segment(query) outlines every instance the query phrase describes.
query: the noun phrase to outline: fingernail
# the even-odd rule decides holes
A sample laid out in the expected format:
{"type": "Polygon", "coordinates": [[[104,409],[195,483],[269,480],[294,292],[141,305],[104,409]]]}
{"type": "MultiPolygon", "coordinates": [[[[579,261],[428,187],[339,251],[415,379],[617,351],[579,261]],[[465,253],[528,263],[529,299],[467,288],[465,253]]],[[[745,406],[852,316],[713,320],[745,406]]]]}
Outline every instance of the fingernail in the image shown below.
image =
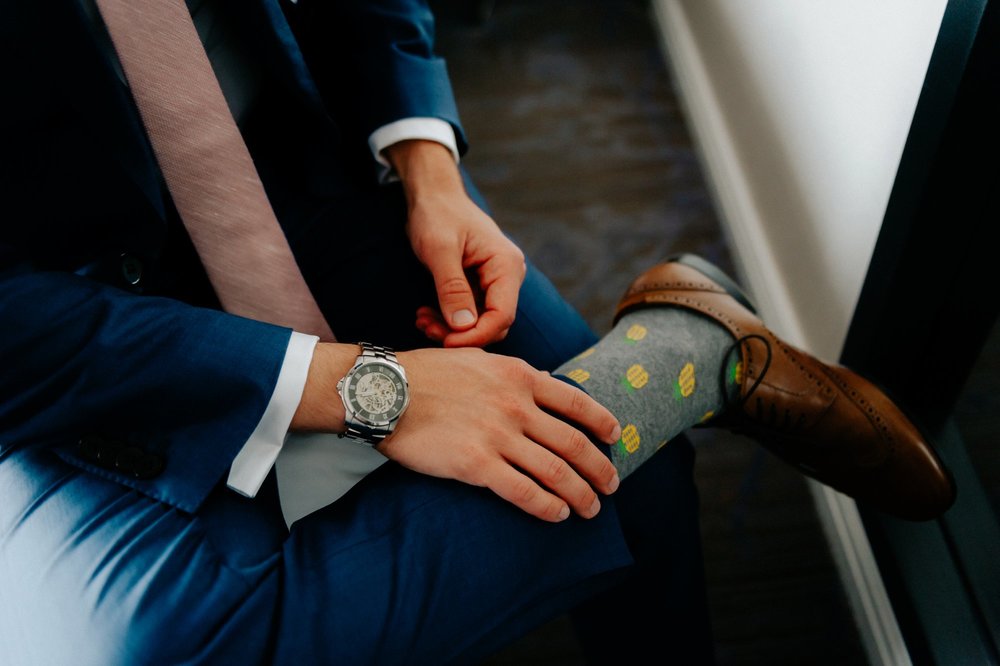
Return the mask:
{"type": "Polygon", "coordinates": [[[616,424],[611,432],[610,443],[615,443],[619,440],[621,436],[622,430],[619,424],[616,424]]]}
{"type": "Polygon", "coordinates": [[[616,473],[611,480],[608,485],[608,492],[613,493],[617,490],[620,484],[620,476],[616,473]]]}
{"type": "Polygon", "coordinates": [[[570,510],[568,506],[563,506],[558,515],[558,521],[562,521],[568,518],[570,514],[570,510]]]}
{"type": "Polygon", "coordinates": [[[457,326],[462,326],[470,324],[475,321],[475,315],[470,310],[462,309],[452,314],[452,323],[457,326]]]}
{"type": "Polygon", "coordinates": [[[596,498],[590,507],[588,512],[590,517],[596,516],[598,512],[599,512],[601,508],[601,504],[599,498],[596,498]]]}

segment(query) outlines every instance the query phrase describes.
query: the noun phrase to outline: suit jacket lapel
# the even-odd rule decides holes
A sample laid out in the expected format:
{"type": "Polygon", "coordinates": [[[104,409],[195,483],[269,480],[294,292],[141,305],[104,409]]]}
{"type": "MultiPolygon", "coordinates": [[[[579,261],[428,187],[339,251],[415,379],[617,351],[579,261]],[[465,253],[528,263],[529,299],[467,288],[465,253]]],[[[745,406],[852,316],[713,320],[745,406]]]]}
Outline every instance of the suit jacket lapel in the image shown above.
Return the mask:
{"type": "Polygon", "coordinates": [[[163,184],[156,161],[145,135],[145,131],[127,87],[121,79],[116,56],[99,23],[95,24],[82,4],[90,0],[70,0],[37,4],[58,15],[42,18],[55,46],[50,50],[60,60],[53,63],[55,70],[62,72],[69,99],[83,121],[101,136],[101,141],[114,155],[127,175],[140,189],[160,216],[165,216],[163,184]]]}
{"type": "MultiPolygon", "coordinates": [[[[101,24],[95,21],[83,3],[93,0],[57,0],[50,3],[29,3],[37,8],[39,24],[51,38],[51,44],[42,47],[53,60],[53,71],[62,73],[62,83],[81,120],[99,135],[101,144],[107,146],[128,176],[143,193],[160,217],[165,217],[165,186],[133,100],[121,76],[116,54],[101,24]]],[[[273,67],[272,75],[293,93],[302,97],[305,107],[328,120],[323,102],[290,27],[277,0],[255,0],[244,5],[247,26],[262,38],[262,50],[269,55],[264,60],[273,67]]]]}
{"type": "Polygon", "coordinates": [[[294,92],[302,96],[308,107],[325,115],[323,102],[312,75],[305,62],[303,55],[291,28],[278,0],[256,0],[255,4],[259,5],[260,11],[247,13],[260,16],[266,39],[272,43],[277,57],[269,61],[275,67],[275,74],[279,81],[290,82],[294,92]]]}

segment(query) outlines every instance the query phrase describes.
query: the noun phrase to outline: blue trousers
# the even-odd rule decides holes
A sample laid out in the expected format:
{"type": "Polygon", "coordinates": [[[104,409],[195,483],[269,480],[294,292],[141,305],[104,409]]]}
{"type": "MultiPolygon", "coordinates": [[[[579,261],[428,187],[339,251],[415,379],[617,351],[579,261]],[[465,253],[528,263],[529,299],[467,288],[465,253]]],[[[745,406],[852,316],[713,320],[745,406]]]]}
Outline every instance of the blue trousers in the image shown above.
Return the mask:
{"type": "MultiPolygon", "coordinates": [[[[703,583],[696,492],[692,478],[693,452],[687,440],[678,437],[627,480],[594,520],[571,518],[557,525],[538,521],[481,488],[420,475],[388,462],[340,500],[285,529],[273,474],[257,498],[246,500],[220,485],[197,515],[186,514],[117,484],[71,468],[46,449],[21,448],[0,459],[0,663],[4,666],[183,664],[473,664],[547,620],[570,612],[594,663],[630,663],[631,656],[654,654],[658,662],[707,663],[712,657],[703,583]]],[[[535,267],[529,267],[514,328],[492,351],[520,356],[548,370],[594,343],[595,335],[535,267]]],[[[330,307],[327,314],[340,340],[397,330],[396,339],[376,338],[403,349],[421,343],[412,326],[413,302],[427,303],[428,280],[408,278],[418,272],[397,228],[390,243],[373,230],[352,246],[360,251],[371,241],[387,256],[400,251],[400,271],[386,271],[385,282],[398,290],[398,302],[348,317],[330,307]]],[[[306,247],[317,239],[306,233],[292,241],[306,247]]],[[[351,271],[350,260],[338,270],[351,271]]]]}

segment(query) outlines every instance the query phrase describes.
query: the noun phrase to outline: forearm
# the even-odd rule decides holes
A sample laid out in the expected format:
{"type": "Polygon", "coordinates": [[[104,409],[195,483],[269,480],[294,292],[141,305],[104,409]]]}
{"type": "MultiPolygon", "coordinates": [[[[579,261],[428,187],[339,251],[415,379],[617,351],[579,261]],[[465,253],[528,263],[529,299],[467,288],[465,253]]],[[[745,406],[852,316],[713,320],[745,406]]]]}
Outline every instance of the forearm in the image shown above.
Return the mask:
{"type": "Polygon", "coordinates": [[[453,155],[448,148],[437,142],[417,139],[401,141],[390,146],[385,151],[403,186],[411,210],[423,197],[465,195],[464,183],[453,155]]]}
{"type": "Polygon", "coordinates": [[[315,349],[300,403],[292,419],[290,430],[304,432],[343,432],[345,428],[345,410],[336,385],[340,378],[344,377],[353,364],[359,352],[358,345],[338,343],[318,343],[315,349]]]}

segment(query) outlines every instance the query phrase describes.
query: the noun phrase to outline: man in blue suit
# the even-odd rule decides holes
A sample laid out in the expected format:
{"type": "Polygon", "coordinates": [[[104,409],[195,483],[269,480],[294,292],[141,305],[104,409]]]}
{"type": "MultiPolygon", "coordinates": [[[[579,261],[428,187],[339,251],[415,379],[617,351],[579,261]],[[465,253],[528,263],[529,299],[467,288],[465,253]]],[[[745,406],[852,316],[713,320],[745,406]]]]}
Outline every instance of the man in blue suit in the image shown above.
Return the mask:
{"type": "MultiPolygon", "coordinates": [[[[9,1],[0,39],[5,95],[1,187],[6,208],[0,239],[0,356],[7,362],[0,384],[0,552],[0,663],[303,663],[443,663],[476,659],[628,575],[629,555],[615,509],[554,526],[494,498],[488,490],[417,474],[394,464],[381,466],[338,503],[286,527],[273,471],[251,490],[226,487],[235,460],[267,412],[290,347],[290,330],[223,313],[171,202],[108,36],[92,0],[62,0],[49,4],[9,1]]],[[[524,272],[521,255],[479,208],[484,205],[469,182],[455,181],[455,156],[467,148],[443,63],[432,51],[433,19],[421,2],[290,3],[216,1],[188,2],[279,219],[318,302],[340,341],[371,339],[402,350],[430,344],[412,321],[421,307],[421,328],[450,346],[483,345],[549,370],[594,342],[593,334],[533,267],[524,272]],[[471,291],[456,294],[445,266],[430,274],[410,245],[422,224],[423,247],[452,243],[472,224],[483,230],[480,245],[503,270],[489,306],[476,306],[471,291]],[[405,175],[409,158],[418,177],[445,179],[436,198],[410,199],[395,174],[405,175]],[[379,131],[397,150],[395,170],[375,161],[369,141],[379,131]],[[434,316],[447,307],[476,313],[447,331],[434,316]],[[358,282],[375,299],[356,297],[358,282]]],[[[681,439],[648,473],[670,489],[649,505],[647,521],[659,517],[658,536],[646,545],[637,527],[634,541],[660,558],[661,570],[645,577],[660,588],[665,620],[691,648],[709,655],[690,449],[681,439]]],[[[460,393],[486,390],[471,379],[482,358],[448,364],[460,393]]],[[[457,402],[440,419],[454,435],[471,427],[457,402]]],[[[329,392],[301,421],[311,430],[338,397],[329,392]]],[[[548,500],[526,508],[551,520],[565,502],[548,500]]],[[[408,364],[411,384],[420,381],[416,364],[408,364]]]]}
{"type": "MultiPolygon", "coordinates": [[[[649,458],[616,493],[619,474],[597,446],[570,446],[591,439],[611,445],[625,437],[614,415],[575,386],[545,374],[597,342],[592,332],[498,228],[456,162],[467,148],[443,63],[432,51],[433,19],[424,3],[399,0],[285,3],[278,0],[188,0],[187,6],[303,275],[338,341],[372,340],[400,351],[413,396],[398,430],[383,441],[337,501],[297,511],[291,498],[301,479],[280,474],[286,433],[343,432],[347,416],[335,385],[356,360],[357,345],[316,340],[295,330],[224,312],[166,186],[102,17],[92,0],[8,1],[0,35],[3,71],[0,282],[0,659],[10,664],[339,663],[472,663],[559,613],[573,611],[596,657],[655,647],[687,663],[712,659],[702,582],[691,447],[681,436],[649,458]],[[630,639],[602,624],[628,614],[630,639]],[[655,599],[651,614],[627,611],[640,600],[655,599]]],[[[353,455],[322,442],[318,454],[353,455]]]]}

